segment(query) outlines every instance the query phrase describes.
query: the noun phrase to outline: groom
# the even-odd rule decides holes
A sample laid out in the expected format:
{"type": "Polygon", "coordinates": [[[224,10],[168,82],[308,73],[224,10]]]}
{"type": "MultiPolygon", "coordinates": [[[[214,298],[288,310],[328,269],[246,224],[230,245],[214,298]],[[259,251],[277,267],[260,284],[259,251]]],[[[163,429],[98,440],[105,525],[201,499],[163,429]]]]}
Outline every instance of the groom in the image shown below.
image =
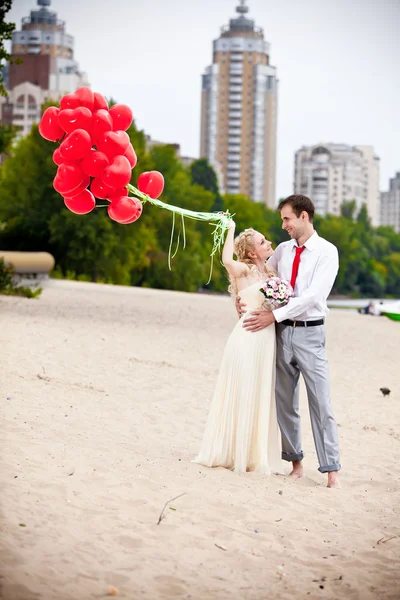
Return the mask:
{"type": "MultiPolygon", "coordinates": [[[[282,227],[292,239],[279,245],[268,263],[282,277],[291,283],[295,294],[288,304],[271,312],[253,312],[251,316],[245,319],[243,326],[249,331],[258,331],[276,322],[277,341],[276,391],[277,415],[282,437],[282,458],[293,463],[292,477],[298,478],[303,476],[299,404],[299,374],[303,376],[307,391],[312,430],[319,464],[319,472],[328,473],[328,487],[335,488],[340,487],[338,473],[340,469],[337,427],[331,408],[328,367],[325,349],[325,318],[327,311],[326,300],[334,283],[338,270],[338,252],[335,246],[318,235],[313,226],[314,205],[307,196],[293,195],[281,201],[278,207],[283,222],[282,227]]],[[[240,314],[243,306],[239,298],[236,303],[240,314]]]]}

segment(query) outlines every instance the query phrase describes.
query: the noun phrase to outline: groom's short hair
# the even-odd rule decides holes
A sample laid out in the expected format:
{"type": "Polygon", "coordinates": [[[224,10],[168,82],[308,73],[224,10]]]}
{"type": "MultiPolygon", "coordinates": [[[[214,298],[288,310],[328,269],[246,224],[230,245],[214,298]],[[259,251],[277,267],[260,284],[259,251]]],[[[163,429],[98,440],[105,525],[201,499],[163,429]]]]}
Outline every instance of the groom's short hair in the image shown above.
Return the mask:
{"type": "Polygon", "coordinates": [[[278,208],[279,212],[285,205],[290,205],[293,211],[298,218],[304,210],[308,214],[310,222],[313,222],[315,208],[313,203],[309,197],[302,195],[292,195],[284,199],[279,202],[278,208]]]}

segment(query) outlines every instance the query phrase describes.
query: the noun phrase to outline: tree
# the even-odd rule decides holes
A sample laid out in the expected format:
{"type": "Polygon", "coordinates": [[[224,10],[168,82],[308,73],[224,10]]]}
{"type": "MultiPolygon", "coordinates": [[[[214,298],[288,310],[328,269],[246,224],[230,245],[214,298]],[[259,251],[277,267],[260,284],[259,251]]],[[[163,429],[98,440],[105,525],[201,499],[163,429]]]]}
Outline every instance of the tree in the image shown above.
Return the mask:
{"type": "Polygon", "coordinates": [[[365,230],[369,230],[371,227],[371,221],[369,216],[368,213],[367,207],[365,203],[363,203],[361,207],[357,216],[357,222],[363,225],[365,230]]]}
{"type": "Polygon", "coordinates": [[[14,139],[16,135],[16,127],[12,125],[6,126],[0,125],[0,154],[4,154],[9,152],[11,148],[14,139]]]}
{"type": "Polygon", "coordinates": [[[387,293],[396,297],[400,297],[400,252],[394,252],[388,256],[386,260],[387,268],[387,287],[386,289],[387,293]]]}
{"type": "Polygon", "coordinates": [[[213,193],[215,197],[215,200],[211,208],[212,211],[222,211],[224,204],[219,189],[217,176],[213,168],[205,158],[203,158],[193,162],[190,167],[191,177],[192,182],[201,186],[205,189],[213,193]]]}
{"type": "Polygon", "coordinates": [[[219,189],[218,185],[217,176],[214,170],[205,158],[203,158],[193,162],[190,167],[191,175],[192,182],[196,184],[200,185],[205,189],[214,193],[215,194],[219,194],[219,189]]]}
{"type": "Polygon", "coordinates": [[[134,242],[133,229],[121,226],[110,220],[104,208],[99,208],[86,217],[76,215],[67,210],[60,195],[53,189],[52,182],[56,169],[51,157],[55,146],[41,137],[35,125],[28,136],[20,140],[12,156],[7,158],[0,171],[0,184],[2,192],[0,202],[0,218],[3,223],[3,227],[0,233],[0,244],[3,249],[34,251],[48,251],[55,257],[58,269],[64,274],[68,272],[77,277],[84,276],[94,281],[107,281],[115,283],[130,283],[130,269],[134,264],[135,254],[133,250],[134,242]]]}
{"type": "Polygon", "coordinates": [[[356,202],[357,201],[354,200],[350,201],[344,201],[341,206],[341,215],[346,218],[350,220],[354,220],[356,215],[356,202]]]}
{"type": "Polygon", "coordinates": [[[6,90],[4,86],[4,78],[1,69],[4,62],[10,60],[10,55],[6,51],[4,45],[4,41],[12,39],[12,33],[15,28],[15,23],[5,23],[5,16],[11,8],[12,0],[3,0],[0,4],[0,95],[7,96],[6,90]]]}

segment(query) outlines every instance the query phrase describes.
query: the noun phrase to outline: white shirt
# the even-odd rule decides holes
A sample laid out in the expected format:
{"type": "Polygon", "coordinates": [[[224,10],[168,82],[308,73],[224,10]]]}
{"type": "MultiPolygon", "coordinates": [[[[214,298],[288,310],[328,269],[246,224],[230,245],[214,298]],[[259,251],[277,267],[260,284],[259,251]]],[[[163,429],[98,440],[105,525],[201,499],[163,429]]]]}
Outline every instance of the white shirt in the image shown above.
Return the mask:
{"type": "MultiPolygon", "coordinates": [[[[319,319],[325,317],[328,312],[326,300],[332,288],[338,272],[339,262],[337,249],[333,244],[318,236],[316,231],[305,243],[305,250],[301,253],[299,267],[294,290],[294,297],[289,300],[288,304],[273,311],[276,321],[281,322],[286,319],[303,321],[319,319]]],[[[274,254],[268,261],[268,266],[272,267],[282,277],[290,283],[291,278],[293,261],[295,256],[295,248],[298,243],[294,240],[279,244],[274,254]]]]}

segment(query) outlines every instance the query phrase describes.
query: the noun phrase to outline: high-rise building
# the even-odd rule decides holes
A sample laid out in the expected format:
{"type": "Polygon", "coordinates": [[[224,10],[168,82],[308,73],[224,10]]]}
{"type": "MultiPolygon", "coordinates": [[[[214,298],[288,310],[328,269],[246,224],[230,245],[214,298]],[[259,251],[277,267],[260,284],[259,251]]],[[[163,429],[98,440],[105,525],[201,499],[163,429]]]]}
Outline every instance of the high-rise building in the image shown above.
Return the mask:
{"type": "Polygon", "coordinates": [[[200,155],[208,160],[218,173],[222,174],[224,193],[245,194],[256,202],[262,202],[271,207],[275,207],[277,104],[277,77],[275,67],[270,65],[270,45],[264,38],[263,30],[255,25],[254,21],[246,16],[248,9],[244,0],[240,0],[240,4],[236,9],[238,16],[230,20],[229,25],[222,28],[220,37],[213,42],[213,64],[207,68],[202,78],[201,137],[200,155]]]}
{"type": "Polygon", "coordinates": [[[8,98],[0,98],[0,111],[1,121],[5,124],[14,123],[23,134],[29,133],[32,123],[40,121],[40,110],[42,103],[49,99],[57,100],[63,95],[74,91],[79,87],[87,84],[86,74],[80,72],[78,64],[74,59],[74,40],[72,36],[66,33],[65,23],[57,18],[57,14],[47,9],[51,4],[51,0],[37,0],[39,8],[31,11],[30,16],[22,19],[22,26],[20,31],[14,31],[12,37],[11,57],[13,62],[7,66],[5,72],[8,98]]]}
{"type": "Polygon", "coordinates": [[[294,193],[308,196],[313,200],[317,213],[323,216],[327,214],[339,215],[343,202],[356,200],[357,212],[364,203],[367,207],[373,226],[379,225],[380,219],[379,166],[379,159],[371,146],[351,146],[343,144],[325,143],[320,143],[313,146],[303,147],[295,153],[294,193]]]}
{"type": "Polygon", "coordinates": [[[393,226],[396,232],[400,234],[400,172],[397,172],[394,178],[390,179],[389,184],[389,191],[381,193],[381,225],[393,226]]]}

